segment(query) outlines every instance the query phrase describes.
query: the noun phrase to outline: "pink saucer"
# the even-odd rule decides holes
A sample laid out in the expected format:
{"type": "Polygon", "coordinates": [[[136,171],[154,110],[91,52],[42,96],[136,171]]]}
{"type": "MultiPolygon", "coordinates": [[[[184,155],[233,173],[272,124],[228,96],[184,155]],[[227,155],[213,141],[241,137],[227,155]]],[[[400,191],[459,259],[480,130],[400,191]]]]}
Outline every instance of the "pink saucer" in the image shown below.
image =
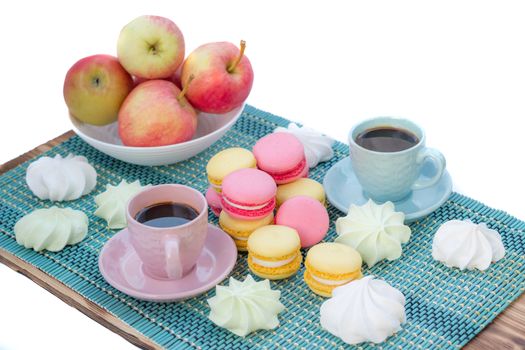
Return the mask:
{"type": "Polygon", "coordinates": [[[237,257],[237,249],[229,235],[213,225],[209,225],[208,232],[203,250],[194,268],[190,273],[179,280],[161,280],[153,278],[145,274],[142,269],[142,263],[130,242],[127,229],[123,229],[112,237],[104,246],[99,257],[99,270],[107,282],[115,288],[126,294],[139,299],[157,302],[173,302],[197,296],[211,289],[227,277],[235,265],[237,257]]]}

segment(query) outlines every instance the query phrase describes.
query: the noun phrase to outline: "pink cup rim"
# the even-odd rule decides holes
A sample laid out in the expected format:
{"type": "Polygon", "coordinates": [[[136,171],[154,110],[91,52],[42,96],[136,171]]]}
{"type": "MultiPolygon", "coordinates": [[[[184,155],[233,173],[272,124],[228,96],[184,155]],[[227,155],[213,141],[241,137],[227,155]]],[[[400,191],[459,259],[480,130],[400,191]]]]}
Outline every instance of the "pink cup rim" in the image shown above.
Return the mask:
{"type": "Polygon", "coordinates": [[[135,194],[128,202],[126,209],[126,215],[128,222],[132,221],[138,226],[151,231],[165,232],[167,228],[183,228],[187,227],[191,225],[196,221],[202,218],[202,216],[207,215],[207,203],[205,198],[203,194],[199,191],[189,186],[184,185],[180,184],[160,184],[151,186],[135,194]],[[201,199],[202,207],[199,211],[199,215],[192,220],[184,224],[176,226],[170,227],[159,227],[149,226],[139,222],[130,214],[130,207],[133,201],[140,196],[144,194],[158,189],[160,187],[164,187],[177,188],[190,191],[195,193],[201,199]]]}

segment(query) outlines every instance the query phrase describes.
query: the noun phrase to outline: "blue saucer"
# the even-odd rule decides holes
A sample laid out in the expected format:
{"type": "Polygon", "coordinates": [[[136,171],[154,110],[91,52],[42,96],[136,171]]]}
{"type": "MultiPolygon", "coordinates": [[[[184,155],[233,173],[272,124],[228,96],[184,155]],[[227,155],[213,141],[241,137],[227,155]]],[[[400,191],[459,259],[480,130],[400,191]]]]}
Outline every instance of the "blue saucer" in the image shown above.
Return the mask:
{"type": "MultiPolygon", "coordinates": [[[[349,156],[336,163],[333,167],[329,169],[324,178],[323,185],[327,195],[328,200],[338,209],[346,214],[351,204],[362,205],[368,201],[368,197],[364,195],[362,188],[351,166],[351,162],[349,156]]],[[[401,200],[394,203],[396,210],[405,213],[405,221],[411,222],[421,218],[431,213],[441,206],[447,199],[452,191],[452,181],[449,173],[445,170],[440,180],[433,186],[423,189],[413,191],[411,195],[401,200]]],[[[431,177],[435,172],[435,168],[431,162],[426,162],[422,168],[421,176],[426,177],[431,177]]]]}

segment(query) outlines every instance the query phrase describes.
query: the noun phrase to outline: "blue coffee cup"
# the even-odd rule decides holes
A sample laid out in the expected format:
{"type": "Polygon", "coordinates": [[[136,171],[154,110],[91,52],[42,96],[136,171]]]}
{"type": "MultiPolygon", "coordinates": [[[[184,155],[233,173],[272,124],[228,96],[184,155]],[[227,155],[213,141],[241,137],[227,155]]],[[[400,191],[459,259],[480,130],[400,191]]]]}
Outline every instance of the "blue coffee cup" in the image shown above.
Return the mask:
{"type": "Polygon", "coordinates": [[[410,195],[412,191],[432,186],[439,181],[446,166],[446,161],[444,157],[439,151],[425,146],[425,134],[422,128],[410,120],[390,117],[378,117],[361,122],[353,127],[349,134],[349,142],[351,165],[355,174],[361,185],[366,196],[377,202],[398,201],[410,195]],[[410,148],[399,151],[389,152],[370,150],[356,143],[356,138],[365,131],[381,128],[390,128],[404,130],[417,137],[418,141],[410,148]],[[434,163],[435,174],[430,177],[420,177],[422,166],[427,160],[434,163]]]}

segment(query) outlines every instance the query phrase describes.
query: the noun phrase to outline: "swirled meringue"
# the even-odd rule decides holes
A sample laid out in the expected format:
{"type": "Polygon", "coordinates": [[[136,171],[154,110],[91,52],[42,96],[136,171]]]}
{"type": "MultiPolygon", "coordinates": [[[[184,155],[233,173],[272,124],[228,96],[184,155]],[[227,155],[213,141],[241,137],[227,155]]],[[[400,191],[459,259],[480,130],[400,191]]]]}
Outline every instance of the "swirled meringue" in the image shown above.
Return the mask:
{"type": "Polygon", "coordinates": [[[502,242],[500,234],[496,231],[487,227],[485,223],[476,224],[468,220],[451,220],[442,224],[437,231],[434,237],[432,245],[432,257],[436,260],[442,262],[449,267],[456,267],[461,270],[468,269],[478,269],[483,271],[489,267],[491,262],[495,262],[503,258],[505,254],[505,249],[502,242]]]}
{"type": "Polygon", "coordinates": [[[280,291],[270,289],[269,279],[257,282],[249,274],[243,282],[241,282],[230,277],[229,287],[217,285],[216,289],[216,296],[207,300],[211,310],[209,319],[217,325],[226,328],[231,332],[239,336],[244,336],[259,329],[275,329],[279,324],[277,314],[284,310],[284,305],[279,301],[280,295],[280,291]]]}
{"type": "Polygon", "coordinates": [[[318,163],[326,161],[332,158],[334,153],[332,146],[336,140],[326,136],[311,128],[301,127],[294,123],[290,123],[287,128],[281,127],[277,127],[274,132],[289,132],[298,138],[303,145],[305,152],[305,157],[309,168],[315,167],[318,163]]]}
{"type": "Polygon", "coordinates": [[[371,267],[383,259],[394,260],[400,257],[402,252],[401,244],[408,242],[411,234],[411,230],[408,226],[404,225],[404,213],[395,211],[393,202],[389,202],[379,205],[370,200],[364,205],[358,206],[352,204],[346,217],[341,217],[336,220],[336,231],[340,236],[336,238],[335,242],[346,244],[356,249],[360,254],[369,267],[371,267]]]}
{"type": "Polygon", "coordinates": [[[65,201],[74,200],[91,192],[96,185],[97,174],[94,168],[90,165],[85,157],[71,154],[64,158],[60,154],[53,157],[42,157],[29,165],[26,174],[26,182],[32,192],[39,198],[43,200],[48,199],[52,201],[65,201]]]}
{"type": "Polygon", "coordinates": [[[123,180],[116,186],[110,184],[106,185],[106,191],[94,197],[95,202],[98,207],[94,213],[94,215],[106,220],[110,229],[119,229],[127,226],[126,211],[126,206],[128,202],[135,194],[150,186],[148,185],[142,187],[139,180],[129,183],[123,180]]]}
{"type": "Polygon", "coordinates": [[[81,211],[68,208],[59,208],[54,206],[50,208],[38,209],[21,218],[14,226],[14,230],[17,243],[27,248],[31,248],[37,251],[46,250],[55,252],[61,250],[67,245],[73,245],[83,240],[87,233],[88,229],[88,217],[81,211]]]}
{"type": "Polygon", "coordinates": [[[391,286],[385,281],[376,279],[372,276],[367,276],[334,289],[333,296],[322,304],[320,310],[320,322],[322,327],[348,344],[357,344],[363,342],[381,343],[392,334],[400,330],[402,324],[406,321],[405,306],[405,297],[399,290],[391,286]]]}

